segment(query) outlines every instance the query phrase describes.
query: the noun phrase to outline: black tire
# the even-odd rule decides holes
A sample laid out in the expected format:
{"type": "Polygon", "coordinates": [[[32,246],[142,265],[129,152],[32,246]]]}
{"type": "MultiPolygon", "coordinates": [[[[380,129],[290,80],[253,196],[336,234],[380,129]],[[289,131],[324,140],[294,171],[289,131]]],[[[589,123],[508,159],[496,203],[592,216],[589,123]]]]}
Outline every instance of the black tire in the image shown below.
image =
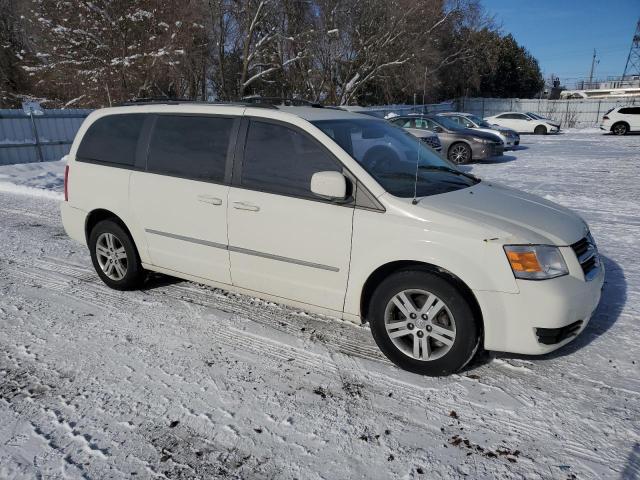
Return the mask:
{"type": "Polygon", "coordinates": [[[537,125],[534,130],[534,134],[539,135],[546,135],[547,133],[547,128],[543,125],[537,125]]]}
{"type": "Polygon", "coordinates": [[[140,288],[144,282],[146,276],[146,272],[142,267],[138,253],[134,243],[128,232],[115,220],[107,219],[99,222],[94,226],[89,235],[88,244],[93,265],[99,276],[106,285],[113,289],[120,290],[132,290],[140,288]],[[120,245],[123,247],[126,254],[126,264],[124,276],[120,280],[115,280],[109,277],[105,272],[98,261],[97,246],[98,240],[102,234],[111,234],[118,240],[120,245]]]}
{"type": "Polygon", "coordinates": [[[615,135],[621,136],[622,135],[626,135],[629,131],[629,125],[624,122],[619,122],[614,124],[611,128],[611,132],[615,135]]]}
{"type": "Polygon", "coordinates": [[[480,341],[480,320],[476,318],[469,303],[457,288],[453,284],[437,274],[424,270],[414,269],[397,272],[386,278],[375,290],[370,301],[368,318],[373,338],[380,349],[388,359],[401,368],[414,373],[431,376],[443,376],[457,372],[470,362],[478,349],[480,341]],[[398,293],[414,289],[421,289],[432,293],[442,300],[455,319],[455,337],[449,350],[442,357],[431,360],[421,360],[413,358],[396,346],[389,336],[385,322],[385,312],[389,303],[398,293]]]}
{"type": "Polygon", "coordinates": [[[470,162],[472,159],[472,151],[470,146],[463,142],[456,142],[450,146],[447,155],[448,160],[455,164],[462,164],[470,162]]]}

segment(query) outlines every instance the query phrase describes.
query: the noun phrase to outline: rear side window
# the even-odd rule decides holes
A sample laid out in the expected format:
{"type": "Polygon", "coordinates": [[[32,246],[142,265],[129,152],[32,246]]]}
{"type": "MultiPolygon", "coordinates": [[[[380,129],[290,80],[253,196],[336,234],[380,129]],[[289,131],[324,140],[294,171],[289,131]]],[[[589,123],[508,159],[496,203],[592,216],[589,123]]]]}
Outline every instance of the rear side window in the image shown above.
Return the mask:
{"type": "Polygon", "coordinates": [[[105,116],[97,120],[89,127],[82,140],[77,153],[78,160],[84,160],[126,166],[133,166],[135,162],[135,157],[138,140],[146,115],[140,114],[122,114],[105,116]]]}
{"type": "Polygon", "coordinates": [[[621,108],[619,111],[620,114],[640,114],[640,107],[623,107],[625,108],[621,108]]]}
{"type": "Polygon", "coordinates": [[[192,179],[219,182],[224,180],[226,160],[234,119],[208,116],[185,116],[159,115],[156,121],[150,144],[147,168],[148,172],[172,175],[192,179]]]}
{"type": "Polygon", "coordinates": [[[316,198],[310,190],[311,177],[314,173],[322,171],[342,171],[341,167],[320,144],[298,131],[281,125],[257,121],[251,121],[247,137],[243,160],[241,184],[246,187],[268,192],[303,197],[316,198]]]}

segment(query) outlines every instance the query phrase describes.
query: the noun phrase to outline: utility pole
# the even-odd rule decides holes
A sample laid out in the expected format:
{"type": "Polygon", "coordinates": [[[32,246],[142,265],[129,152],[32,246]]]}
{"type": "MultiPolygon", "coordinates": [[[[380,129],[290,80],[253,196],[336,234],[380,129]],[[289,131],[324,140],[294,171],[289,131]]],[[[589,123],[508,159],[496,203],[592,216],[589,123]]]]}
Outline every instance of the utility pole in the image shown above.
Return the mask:
{"type": "Polygon", "coordinates": [[[640,20],[638,20],[635,33],[633,37],[630,49],[626,63],[625,68],[623,75],[623,80],[628,76],[640,75],[640,20]]]}
{"type": "Polygon", "coordinates": [[[589,88],[592,88],[591,84],[593,80],[593,76],[596,63],[600,63],[598,62],[600,61],[596,62],[597,53],[595,47],[593,53],[592,61],[589,78],[589,88]]]}

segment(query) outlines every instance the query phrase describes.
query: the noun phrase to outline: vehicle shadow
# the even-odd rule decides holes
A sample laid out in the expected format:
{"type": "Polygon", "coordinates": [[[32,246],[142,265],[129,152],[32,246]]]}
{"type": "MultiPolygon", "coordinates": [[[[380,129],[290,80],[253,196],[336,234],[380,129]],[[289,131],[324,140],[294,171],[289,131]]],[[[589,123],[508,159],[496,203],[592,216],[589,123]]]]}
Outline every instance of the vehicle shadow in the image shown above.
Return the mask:
{"type": "Polygon", "coordinates": [[[571,342],[555,351],[544,355],[524,355],[501,352],[482,352],[464,369],[467,371],[489,363],[495,358],[511,359],[524,359],[532,361],[553,359],[570,355],[583,348],[608,331],[620,317],[627,299],[627,284],[622,267],[610,258],[601,255],[601,260],[605,266],[606,274],[605,281],[600,302],[585,330],[571,342]]]}
{"type": "Polygon", "coordinates": [[[474,162],[476,163],[489,164],[498,164],[505,163],[513,161],[517,159],[517,157],[512,155],[504,154],[505,155],[493,157],[480,161],[474,162]]]}
{"type": "Polygon", "coordinates": [[[516,152],[515,151],[525,150],[529,150],[527,149],[531,148],[525,145],[519,145],[515,147],[510,151],[516,152]]]}
{"type": "Polygon", "coordinates": [[[635,443],[629,455],[629,457],[621,478],[625,480],[640,480],[640,443],[635,443]]]}
{"type": "Polygon", "coordinates": [[[143,286],[140,290],[145,291],[151,290],[162,287],[169,286],[180,283],[185,282],[185,280],[167,275],[154,272],[149,272],[148,276],[143,286]]]}

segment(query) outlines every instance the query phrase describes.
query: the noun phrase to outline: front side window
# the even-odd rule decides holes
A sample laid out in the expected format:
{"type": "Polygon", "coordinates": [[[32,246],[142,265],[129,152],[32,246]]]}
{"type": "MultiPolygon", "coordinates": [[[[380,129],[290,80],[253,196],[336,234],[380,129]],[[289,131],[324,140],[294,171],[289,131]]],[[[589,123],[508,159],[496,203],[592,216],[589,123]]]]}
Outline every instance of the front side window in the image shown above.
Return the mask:
{"type": "Polygon", "coordinates": [[[310,190],[311,177],[315,173],[323,171],[335,171],[342,172],[342,167],[321,144],[297,130],[278,124],[252,120],[249,126],[243,160],[242,167],[241,185],[249,188],[267,192],[307,198],[317,198],[310,190]]]}
{"type": "Polygon", "coordinates": [[[354,118],[316,121],[312,123],[330,137],[365,169],[388,192],[398,197],[407,198],[413,197],[415,184],[417,196],[422,197],[462,189],[476,184],[479,180],[460,171],[414,136],[404,130],[384,121],[354,118]]]}
{"type": "Polygon", "coordinates": [[[189,116],[159,115],[155,124],[150,144],[147,168],[150,172],[206,181],[222,182],[224,178],[226,160],[234,119],[228,118],[205,116],[189,116]]]}
{"type": "Polygon", "coordinates": [[[82,140],[77,152],[78,161],[80,160],[126,166],[134,166],[138,140],[146,115],[142,114],[120,114],[106,116],[98,119],[89,127],[82,140]]]}

